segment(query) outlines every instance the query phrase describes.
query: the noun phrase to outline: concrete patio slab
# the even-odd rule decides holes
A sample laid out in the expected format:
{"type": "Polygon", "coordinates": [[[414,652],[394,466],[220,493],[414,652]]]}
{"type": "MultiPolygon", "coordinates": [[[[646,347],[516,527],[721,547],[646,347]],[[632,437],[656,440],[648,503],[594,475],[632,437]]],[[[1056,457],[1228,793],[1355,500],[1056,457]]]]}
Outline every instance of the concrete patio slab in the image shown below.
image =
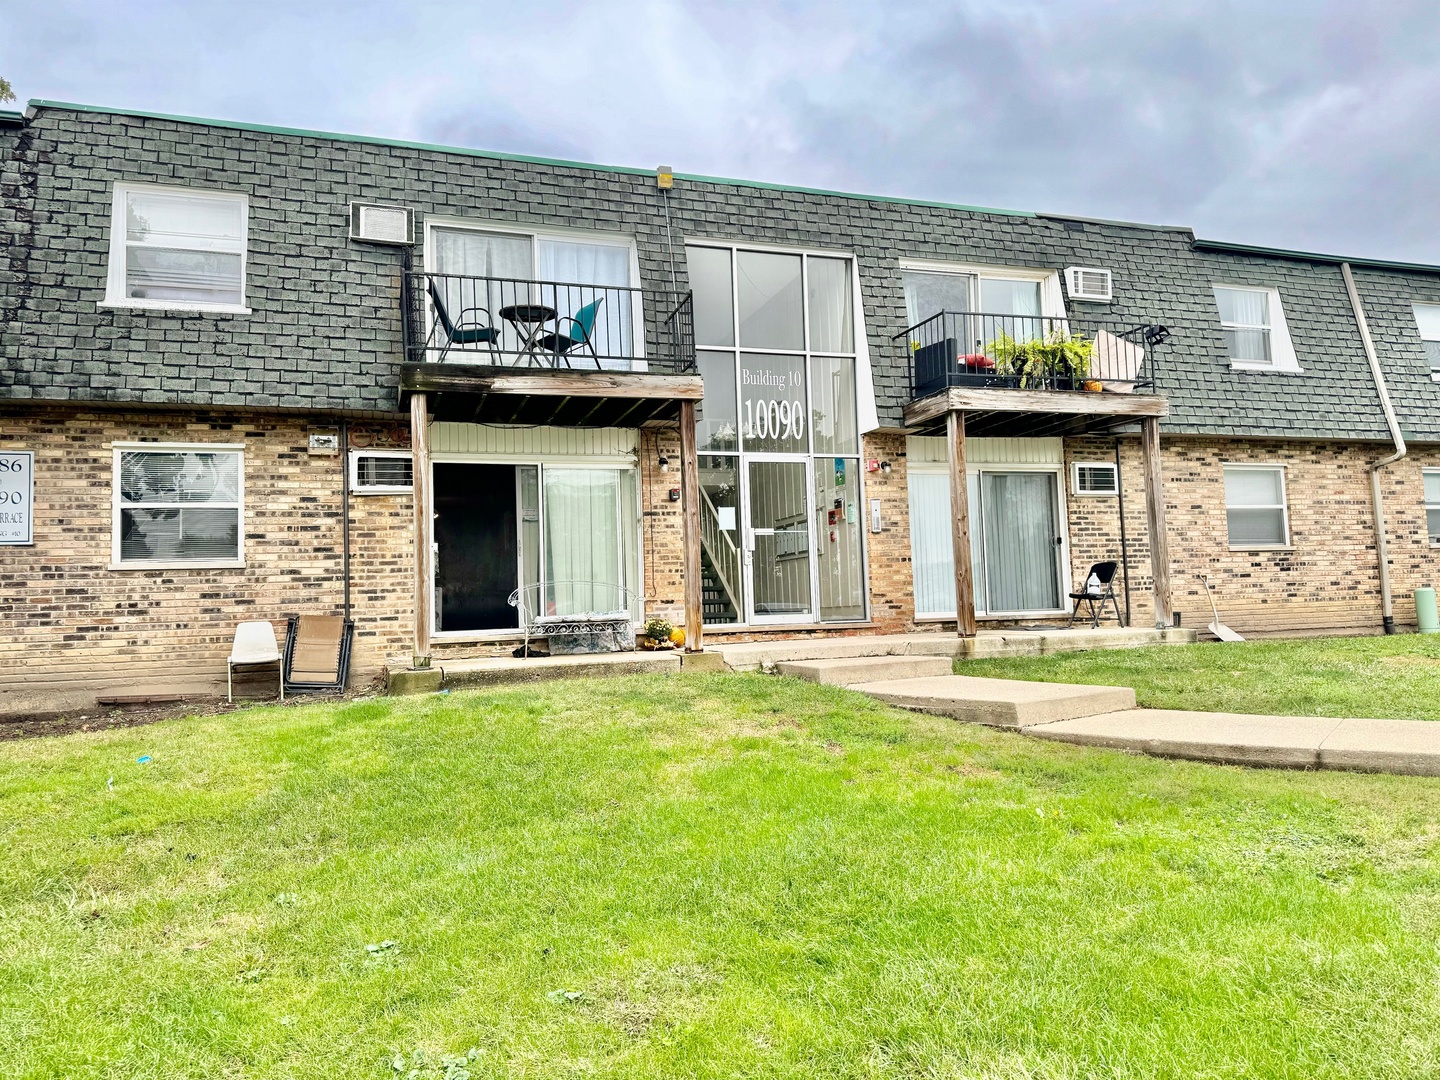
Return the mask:
{"type": "Polygon", "coordinates": [[[1034,682],[947,675],[935,677],[900,679],[854,684],[850,688],[890,704],[991,726],[1018,728],[1134,708],[1135,696],[1131,688],[1034,682]]]}
{"type": "Polygon", "coordinates": [[[890,680],[951,675],[953,660],[947,656],[880,656],[873,657],[837,658],[778,662],[776,666],[779,674],[827,685],[849,685],[885,679],[890,680]]]}

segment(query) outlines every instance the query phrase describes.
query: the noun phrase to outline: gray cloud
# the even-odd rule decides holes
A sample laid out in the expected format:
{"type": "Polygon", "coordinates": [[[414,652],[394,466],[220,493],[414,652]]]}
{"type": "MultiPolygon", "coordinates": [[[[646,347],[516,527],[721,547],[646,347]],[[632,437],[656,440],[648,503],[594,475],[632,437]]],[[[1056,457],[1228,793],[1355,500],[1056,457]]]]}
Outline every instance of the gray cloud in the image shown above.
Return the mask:
{"type": "Polygon", "coordinates": [[[564,3],[137,3],[0,1],[0,69],[23,95],[340,130],[603,161],[958,202],[1193,225],[1202,235],[1283,246],[1440,262],[1440,201],[1433,196],[1440,157],[1433,121],[1440,108],[1440,14],[1433,3],[1148,3],[1137,0],[919,3],[564,3]]]}

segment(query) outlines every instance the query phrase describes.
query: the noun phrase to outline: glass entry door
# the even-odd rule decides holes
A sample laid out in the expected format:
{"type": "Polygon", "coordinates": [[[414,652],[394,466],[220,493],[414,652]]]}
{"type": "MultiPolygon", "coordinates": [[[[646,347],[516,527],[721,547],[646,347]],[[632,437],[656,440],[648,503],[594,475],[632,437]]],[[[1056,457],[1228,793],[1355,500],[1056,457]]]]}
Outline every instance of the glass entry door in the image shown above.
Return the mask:
{"type": "Polygon", "coordinates": [[[806,621],[814,617],[809,458],[752,456],[744,459],[746,524],[744,558],[749,620],[756,623],[806,621]]]}

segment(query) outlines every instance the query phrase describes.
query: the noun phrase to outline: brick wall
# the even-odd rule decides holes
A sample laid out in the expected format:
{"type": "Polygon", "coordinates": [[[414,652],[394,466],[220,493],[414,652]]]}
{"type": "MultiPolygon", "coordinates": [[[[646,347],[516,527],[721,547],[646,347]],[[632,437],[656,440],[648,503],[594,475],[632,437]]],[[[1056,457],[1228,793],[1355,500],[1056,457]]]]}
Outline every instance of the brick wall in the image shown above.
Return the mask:
{"type": "MultiPolygon", "coordinates": [[[[279,638],[289,613],[340,614],[343,604],[341,457],[308,453],[308,433],[313,427],[335,428],[334,419],[284,418],[254,414],[178,414],[44,409],[0,417],[0,448],[35,451],[35,544],[0,549],[0,712],[89,704],[97,693],[223,692],[226,658],[236,623],[251,619],[273,619],[279,638]],[[245,504],[242,521],[246,566],[238,569],[110,570],[113,452],[114,442],[140,441],[244,444],[245,504]]],[[[404,651],[410,635],[410,496],[402,495],[352,497],[352,605],[357,624],[351,685],[375,675],[389,652],[404,651]]]]}
{"type": "MultiPolygon", "coordinates": [[[[1383,446],[1335,442],[1165,438],[1162,457],[1170,548],[1173,606],[1186,626],[1203,628],[1212,618],[1201,578],[1208,574],[1224,622],[1244,634],[1376,633],[1382,624],[1368,463],[1385,454],[1383,446]],[[1224,463],[1284,464],[1291,542],[1285,549],[1231,549],[1228,541],[1223,472],[1224,463]]],[[[1400,626],[1414,626],[1413,589],[1437,583],[1436,550],[1430,546],[1424,511],[1422,468],[1440,467],[1440,448],[1420,447],[1382,473],[1395,614],[1400,626]]],[[[1134,625],[1150,625],[1153,619],[1143,476],[1137,439],[1122,439],[1122,465],[1134,625]]],[[[1072,572],[1077,583],[1091,563],[1119,556],[1117,499],[1075,497],[1068,495],[1072,572]]],[[[1073,439],[1066,442],[1067,484],[1074,460],[1113,460],[1114,445],[1111,439],[1073,439]]]]}

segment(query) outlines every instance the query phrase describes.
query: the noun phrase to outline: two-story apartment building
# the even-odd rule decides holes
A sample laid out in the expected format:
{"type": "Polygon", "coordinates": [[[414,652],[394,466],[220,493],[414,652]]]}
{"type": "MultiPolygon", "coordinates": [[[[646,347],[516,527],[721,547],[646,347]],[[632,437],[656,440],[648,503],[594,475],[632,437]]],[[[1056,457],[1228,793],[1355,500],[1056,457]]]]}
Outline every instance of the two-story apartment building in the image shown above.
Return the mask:
{"type": "Polygon", "coordinates": [[[0,517],[0,712],[53,707],[144,687],[199,693],[221,684],[235,623],[304,611],[354,618],[357,679],[390,664],[503,653],[566,616],[623,611],[688,623],[691,644],[772,635],[961,632],[989,625],[1062,623],[1091,563],[1120,560],[1122,612],[1137,625],[1209,621],[1201,580],[1208,577],[1243,633],[1370,632],[1414,621],[1409,592],[1430,579],[1440,528],[1440,269],[1204,242],[1189,230],[930,203],[35,101],[23,114],[0,114],[0,452],[18,473],[0,517]]]}

